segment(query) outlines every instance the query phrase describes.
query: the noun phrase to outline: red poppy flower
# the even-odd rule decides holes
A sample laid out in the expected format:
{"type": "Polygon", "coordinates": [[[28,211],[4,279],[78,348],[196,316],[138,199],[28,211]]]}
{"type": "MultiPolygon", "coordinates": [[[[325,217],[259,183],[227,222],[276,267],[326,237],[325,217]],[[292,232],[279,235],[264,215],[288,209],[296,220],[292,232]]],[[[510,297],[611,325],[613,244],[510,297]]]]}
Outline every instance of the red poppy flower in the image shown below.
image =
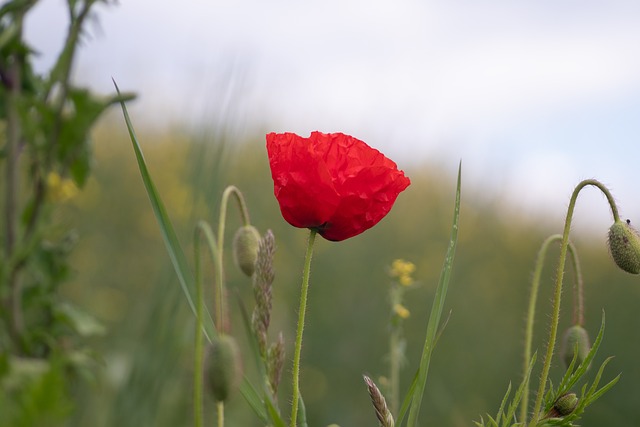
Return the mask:
{"type": "Polygon", "coordinates": [[[266,135],[268,155],[274,184],[274,192],[285,220],[295,227],[316,229],[327,240],[340,241],[355,236],[374,226],[389,212],[399,194],[410,184],[410,180],[397,167],[395,163],[362,141],[341,133],[326,134],[313,131],[308,139],[292,133],[277,134],[273,133],[266,135]]]}

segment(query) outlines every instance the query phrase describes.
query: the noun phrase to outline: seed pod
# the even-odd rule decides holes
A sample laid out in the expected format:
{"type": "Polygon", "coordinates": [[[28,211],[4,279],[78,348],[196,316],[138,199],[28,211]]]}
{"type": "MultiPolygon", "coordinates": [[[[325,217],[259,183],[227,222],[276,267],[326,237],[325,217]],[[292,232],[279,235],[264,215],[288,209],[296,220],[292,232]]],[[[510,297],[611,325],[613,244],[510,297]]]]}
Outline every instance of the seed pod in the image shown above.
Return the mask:
{"type": "Polygon", "coordinates": [[[233,254],[235,263],[247,276],[251,277],[253,274],[258,254],[258,248],[261,237],[257,229],[250,225],[239,227],[234,237],[233,244],[233,254]]]}
{"type": "Polygon", "coordinates": [[[206,355],[205,374],[205,381],[209,390],[216,401],[226,401],[231,393],[237,388],[240,379],[242,375],[242,367],[238,347],[235,340],[230,335],[220,335],[215,337],[209,347],[206,355]]]}
{"type": "Polygon", "coordinates": [[[564,335],[561,355],[567,369],[572,361],[577,347],[577,357],[575,366],[577,366],[585,360],[591,348],[589,337],[587,332],[581,325],[575,325],[566,330],[564,335]]]}
{"type": "Polygon", "coordinates": [[[637,232],[630,224],[629,219],[625,222],[618,220],[610,227],[608,240],[609,250],[614,261],[624,271],[634,274],[640,274],[640,237],[637,232]]]}

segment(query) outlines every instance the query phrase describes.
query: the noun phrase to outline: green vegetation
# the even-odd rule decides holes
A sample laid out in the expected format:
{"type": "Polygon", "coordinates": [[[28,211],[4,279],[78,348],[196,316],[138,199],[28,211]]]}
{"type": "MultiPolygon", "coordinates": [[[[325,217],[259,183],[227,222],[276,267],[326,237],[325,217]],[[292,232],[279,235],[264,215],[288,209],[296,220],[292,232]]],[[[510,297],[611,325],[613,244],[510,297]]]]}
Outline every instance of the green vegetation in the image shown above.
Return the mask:
{"type": "MultiPolygon", "coordinates": [[[[85,191],[64,208],[69,222],[77,224],[82,239],[72,258],[76,277],[64,289],[80,306],[97,315],[109,330],[107,337],[94,343],[106,363],[93,387],[83,386],[75,418],[79,425],[99,418],[98,425],[188,425],[191,412],[193,317],[172,270],[135,164],[126,133],[108,134],[102,129],[95,137],[96,167],[85,191]]],[[[387,268],[395,257],[412,261],[417,267],[413,277],[419,284],[405,303],[412,315],[403,322],[409,366],[417,366],[426,323],[448,239],[454,179],[429,164],[406,170],[413,183],[383,223],[359,237],[339,244],[317,241],[301,380],[309,425],[370,425],[376,422],[360,375],[365,372],[375,380],[387,372],[389,314],[387,268]],[[344,330],[358,330],[356,338],[344,330]]],[[[432,359],[421,416],[423,424],[461,426],[497,409],[509,382],[520,382],[525,313],[538,246],[554,230],[521,221],[501,202],[475,199],[480,189],[468,185],[463,200],[458,252],[445,310],[452,312],[432,359]]],[[[175,135],[144,134],[146,160],[184,247],[189,247],[193,226],[199,218],[213,220],[218,210],[217,202],[225,186],[233,183],[243,191],[255,225],[262,233],[270,227],[276,236],[273,330],[284,330],[290,359],[306,232],[291,228],[281,217],[273,196],[262,136],[252,141],[234,141],[232,137],[213,139],[175,135]]],[[[585,281],[586,329],[595,337],[603,308],[607,313],[607,330],[594,366],[614,354],[602,381],[606,382],[622,371],[622,380],[586,412],[581,424],[594,426],[613,419],[620,425],[632,425],[638,421],[630,388],[640,376],[634,356],[633,308],[638,291],[634,277],[620,272],[610,261],[605,242],[606,223],[602,232],[577,234],[585,281]]],[[[549,260],[543,271],[533,348],[539,355],[544,346],[555,267],[549,260]]],[[[251,283],[226,257],[227,286],[248,302],[251,298],[251,283]]],[[[227,416],[239,425],[260,425],[239,394],[228,403],[227,416]]],[[[244,353],[250,355],[236,309],[232,324],[244,353]]],[[[570,326],[570,301],[567,296],[560,331],[570,326]]],[[[551,375],[558,382],[563,373],[560,359],[554,362],[551,375]]],[[[413,372],[402,370],[401,390],[408,388],[413,372]]],[[[242,224],[236,216],[229,216],[231,229],[242,224]]],[[[547,259],[556,260],[557,248],[552,247],[547,259]]],[[[287,380],[283,380],[282,394],[289,393],[287,380]]],[[[204,418],[213,416],[212,402],[204,418]]],[[[576,215],[584,214],[578,201],[576,215]]]]}

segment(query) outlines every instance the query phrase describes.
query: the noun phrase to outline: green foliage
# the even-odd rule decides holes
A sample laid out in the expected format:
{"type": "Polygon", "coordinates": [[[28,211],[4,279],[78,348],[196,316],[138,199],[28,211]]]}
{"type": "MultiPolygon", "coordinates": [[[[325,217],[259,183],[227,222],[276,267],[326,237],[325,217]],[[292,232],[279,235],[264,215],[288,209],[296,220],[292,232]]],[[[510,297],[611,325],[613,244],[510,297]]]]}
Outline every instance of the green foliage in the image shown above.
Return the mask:
{"type": "Polygon", "coordinates": [[[85,340],[104,333],[104,328],[94,317],[76,307],[60,294],[61,287],[73,276],[68,259],[78,240],[76,231],[61,223],[57,215],[64,205],[86,184],[92,165],[90,131],[107,108],[123,99],[131,99],[132,95],[98,97],[86,89],[74,86],[70,78],[74,55],[86,20],[96,0],[68,2],[70,20],[68,33],[55,65],[49,73],[35,74],[32,62],[35,50],[23,39],[24,23],[36,1],[15,0],[4,3],[0,9],[0,165],[3,173],[0,189],[3,216],[0,222],[0,304],[0,353],[7,372],[0,379],[0,398],[3,418],[11,426],[62,425],[71,412],[70,385],[80,375],[88,374],[89,367],[94,365],[95,355],[87,349],[85,340]]]}
{"type": "MultiPolygon", "coordinates": [[[[583,380],[593,360],[602,341],[604,332],[605,320],[603,312],[601,328],[593,346],[584,360],[576,368],[577,352],[556,389],[551,385],[545,396],[544,403],[544,416],[536,423],[536,427],[553,426],[560,426],[569,427],[576,426],[575,421],[579,420],[589,406],[615,385],[619,379],[619,375],[602,387],[598,388],[604,369],[612,358],[607,358],[602,364],[590,385],[586,381],[581,389],[577,405],[567,414],[557,413],[557,402],[564,396],[568,395],[576,384],[583,380]]],[[[525,420],[516,420],[515,411],[520,403],[523,390],[527,384],[535,361],[535,356],[530,365],[529,371],[505,412],[505,406],[510,394],[511,386],[507,390],[499,410],[495,418],[487,414],[487,423],[482,417],[480,422],[474,422],[479,427],[515,427],[527,425],[525,420]]]]}
{"type": "Polygon", "coordinates": [[[47,361],[40,359],[12,358],[8,372],[2,378],[2,391],[0,395],[0,407],[4,409],[0,413],[0,426],[4,427],[63,426],[73,408],[73,404],[68,392],[67,367],[61,358],[54,357],[47,361]]]}

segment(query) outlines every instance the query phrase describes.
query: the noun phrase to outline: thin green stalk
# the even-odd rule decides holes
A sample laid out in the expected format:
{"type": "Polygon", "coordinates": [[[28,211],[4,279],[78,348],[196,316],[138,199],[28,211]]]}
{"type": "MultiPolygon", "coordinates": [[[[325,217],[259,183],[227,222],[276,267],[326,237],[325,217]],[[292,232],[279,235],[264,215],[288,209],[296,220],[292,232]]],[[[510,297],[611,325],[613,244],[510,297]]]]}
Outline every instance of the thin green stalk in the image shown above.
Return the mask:
{"type": "Polygon", "coordinates": [[[293,380],[292,403],[292,407],[290,427],[296,427],[300,391],[299,388],[299,382],[300,360],[306,310],[308,289],[309,285],[310,269],[313,251],[313,247],[317,231],[311,228],[309,236],[305,259],[299,309],[293,364],[293,380]]]}
{"type": "Polygon", "coordinates": [[[202,406],[203,374],[203,344],[202,321],[203,289],[202,276],[200,272],[200,257],[199,230],[196,228],[196,235],[194,241],[194,247],[195,259],[194,263],[196,291],[196,321],[195,340],[194,363],[194,423],[195,427],[203,427],[203,410],[202,406]]]}
{"type": "Polygon", "coordinates": [[[400,339],[399,332],[395,326],[391,332],[390,341],[390,404],[391,414],[398,414],[399,404],[399,387],[400,365],[400,352],[399,348],[400,344],[400,339]]]}
{"type": "Polygon", "coordinates": [[[217,413],[218,417],[217,419],[218,421],[217,426],[220,427],[224,427],[225,416],[224,413],[224,402],[220,400],[217,404],[217,413]]]}
{"type": "Polygon", "coordinates": [[[392,414],[398,414],[400,403],[400,370],[401,360],[403,353],[402,348],[402,319],[394,311],[395,306],[402,303],[403,289],[397,280],[391,283],[390,297],[391,312],[391,328],[389,340],[389,389],[390,403],[389,407],[392,414]]]}
{"type": "Polygon", "coordinates": [[[220,270],[221,264],[215,238],[208,223],[203,221],[199,221],[196,226],[194,233],[194,262],[196,293],[196,319],[195,342],[194,369],[194,415],[195,427],[203,427],[203,421],[202,397],[203,383],[203,308],[204,304],[202,276],[200,262],[201,257],[200,250],[200,238],[204,237],[206,241],[216,270],[220,270]]]}
{"type": "MultiPolygon", "coordinates": [[[[528,408],[529,398],[530,367],[532,352],[533,329],[535,318],[535,313],[540,282],[545,257],[550,245],[554,242],[562,240],[562,235],[556,234],[547,238],[543,243],[539,251],[534,271],[528,309],[525,337],[525,343],[523,365],[523,378],[525,378],[520,410],[520,422],[526,422],[528,408]]],[[[576,283],[575,287],[582,290],[582,277],[576,249],[572,243],[569,243],[568,248],[569,252],[572,256],[572,260],[576,283]]],[[[582,305],[578,310],[582,311],[582,305]]]]}
{"type": "MultiPolygon", "coordinates": [[[[228,186],[224,191],[221,200],[218,228],[218,254],[220,258],[220,264],[223,265],[222,259],[226,222],[226,216],[229,196],[234,196],[238,204],[243,224],[244,225],[250,225],[250,219],[247,207],[242,194],[236,186],[228,186]]],[[[217,326],[220,331],[225,331],[225,306],[224,272],[221,267],[217,272],[216,301],[217,299],[216,322],[217,326]]]]}
{"type": "Polygon", "coordinates": [[[553,300],[552,316],[548,344],[533,412],[533,417],[529,425],[535,427],[540,417],[540,412],[545,392],[556,340],[559,321],[562,289],[564,271],[569,240],[568,240],[574,209],[579,192],[585,187],[589,185],[594,186],[601,190],[606,196],[611,209],[614,221],[619,221],[619,216],[616,204],[610,192],[603,184],[596,180],[590,179],[581,182],[577,185],[572,194],[569,204],[563,233],[559,259],[556,276],[556,282],[553,300]]]}
{"type": "Polygon", "coordinates": [[[584,326],[584,288],[582,274],[578,257],[576,250],[572,250],[572,244],[570,244],[569,248],[572,258],[574,267],[575,277],[573,292],[574,296],[573,316],[573,324],[575,325],[584,326]]]}

